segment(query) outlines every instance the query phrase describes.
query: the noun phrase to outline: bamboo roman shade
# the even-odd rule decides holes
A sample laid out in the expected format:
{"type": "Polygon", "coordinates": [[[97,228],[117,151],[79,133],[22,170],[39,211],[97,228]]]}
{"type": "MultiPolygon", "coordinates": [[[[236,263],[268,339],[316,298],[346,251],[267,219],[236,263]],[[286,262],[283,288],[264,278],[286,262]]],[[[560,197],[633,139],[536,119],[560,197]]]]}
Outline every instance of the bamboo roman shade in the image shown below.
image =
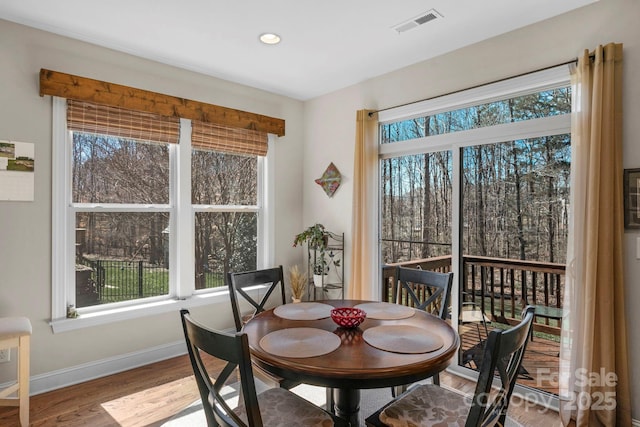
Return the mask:
{"type": "MultiPolygon", "coordinates": [[[[68,99],[67,104],[67,125],[69,130],[97,134],[148,141],[171,143],[178,143],[180,135],[180,119],[175,117],[169,117],[147,112],[131,110],[95,103],[68,99]]],[[[195,148],[235,154],[266,156],[268,143],[268,134],[264,132],[223,126],[200,121],[192,120],[192,146],[195,148]]]]}
{"type": "Polygon", "coordinates": [[[196,148],[228,153],[250,155],[266,156],[268,144],[268,134],[263,132],[238,128],[227,127],[195,120],[192,123],[192,147],[196,148]]]}
{"type": "Polygon", "coordinates": [[[111,106],[68,99],[67,104],[67,125],[69,130],[97,134],[102,134],[125,138],[149,141],[171,143],[179,143],[180,121],[178,117],[169,117],[147,112],[130,110],[111,106]]]}

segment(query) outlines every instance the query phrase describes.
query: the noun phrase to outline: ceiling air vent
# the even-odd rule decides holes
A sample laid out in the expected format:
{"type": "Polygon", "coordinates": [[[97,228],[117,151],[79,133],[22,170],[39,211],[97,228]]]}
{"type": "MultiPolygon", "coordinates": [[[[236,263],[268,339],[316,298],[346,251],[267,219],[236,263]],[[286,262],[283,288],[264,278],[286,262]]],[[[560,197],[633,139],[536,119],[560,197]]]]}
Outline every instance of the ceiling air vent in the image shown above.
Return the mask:
{"type": "Polygon", "coordinates": [[[413,28],[415,28],[426,23],[442,17],[442,15],[434,9],[432,9],[415,17],[409,20],[396,25],[392,27],[399,34],[407,31],[413,28]]]}

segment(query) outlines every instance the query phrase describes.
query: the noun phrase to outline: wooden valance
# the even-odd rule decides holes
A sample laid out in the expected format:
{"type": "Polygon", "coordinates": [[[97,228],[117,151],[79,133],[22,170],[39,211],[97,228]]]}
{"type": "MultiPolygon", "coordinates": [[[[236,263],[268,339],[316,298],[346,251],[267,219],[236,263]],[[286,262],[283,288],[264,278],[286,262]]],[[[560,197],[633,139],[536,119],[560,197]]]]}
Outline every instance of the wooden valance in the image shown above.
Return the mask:
{"type": "Polygon", "coordinates": [[[148,112],[170,117],[184,118],[224,126],[251,130],[285,136],[285,121],[281,119],[186,99],[130,87],[49,70],[40,69],[40,96],[48,95],[118,107],[132,110],[148,112]]]}

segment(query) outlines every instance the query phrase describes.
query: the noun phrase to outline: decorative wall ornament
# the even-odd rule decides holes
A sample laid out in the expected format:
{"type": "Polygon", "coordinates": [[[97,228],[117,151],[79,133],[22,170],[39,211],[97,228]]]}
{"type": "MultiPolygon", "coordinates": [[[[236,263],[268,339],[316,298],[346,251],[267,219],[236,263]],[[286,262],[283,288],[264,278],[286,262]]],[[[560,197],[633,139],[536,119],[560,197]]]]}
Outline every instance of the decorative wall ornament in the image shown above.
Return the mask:
{"type": "Polygon", "coordinates": [[[335,192],[341,184],[341,175],[339,171],[332,161],[321,177],[314,181],[321,186],[329,197],[332,197],[335,192]]]}

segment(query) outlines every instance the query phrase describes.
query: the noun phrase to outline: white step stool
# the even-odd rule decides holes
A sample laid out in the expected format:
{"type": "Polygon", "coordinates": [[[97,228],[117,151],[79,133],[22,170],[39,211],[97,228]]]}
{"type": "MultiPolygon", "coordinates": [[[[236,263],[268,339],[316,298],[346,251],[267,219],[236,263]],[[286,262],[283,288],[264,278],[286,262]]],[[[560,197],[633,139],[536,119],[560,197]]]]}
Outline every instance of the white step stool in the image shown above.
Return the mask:
{"type": "Polygon", "coordinates": [[[29,427],[29,385],[30,377],[29,372],[30,364],[29,360],[30,356],[30,337],[32,333],[32,327],[28,318],[24,317],[0,317],[0,350],[18,348],[17,369],[17,382],[6,388],[0,391],[0,406],[19,406],[19,414],[21,426],[25,427],[29,427]]]}

